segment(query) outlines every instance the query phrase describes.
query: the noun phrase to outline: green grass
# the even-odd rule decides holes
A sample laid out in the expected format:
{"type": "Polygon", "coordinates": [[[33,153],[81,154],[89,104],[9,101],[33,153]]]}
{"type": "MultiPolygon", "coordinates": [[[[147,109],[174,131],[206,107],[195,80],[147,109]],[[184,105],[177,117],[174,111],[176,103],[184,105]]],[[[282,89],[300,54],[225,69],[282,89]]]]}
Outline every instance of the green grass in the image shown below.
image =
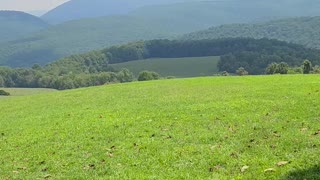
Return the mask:
{"type": "Polygon", "coordinates": [[[45,93],[57,91],[53,89],[34,88],[0,88],[0,90],[5,90],[5,91],[10,93],[10,96],[22,96],[33,95],[45,93]]]}
{"type": "Polygon", "coordinates": [[[36,179],[40,178],[63,179],[290,179],[291,175],[298,179],[315,179],[319,178],[320,118],[320,96],[319,75],[297,76],[213,77],[167,80],[118,84],[29,96],[8,98],[0,101],[1,116],[0,121],[0,179],[36,179]],[[289,161],[290,163],[280,167],[275,164],[281,161],[289,161]],[[245,172],[239,172],[243,166],[250,166],[245,172]],[[275,172],[263,172],[269,168],[274,168],[275,172]]]}
{"type": "Polygon", "coordinates": [[[184,77],[210,76],[219,72],[217,65],[220,57],[211,56],[209,57],[197,57],[175,58],[157,58],[142,60],[128,62],[116,64],[112,64],[111,66],[119,70],[123,68],[127,68],[131,71],[137,76],[140,72],[144,70],[148,70],[157,72],[163,76],[174,76],[179,78],[184,77]]]}

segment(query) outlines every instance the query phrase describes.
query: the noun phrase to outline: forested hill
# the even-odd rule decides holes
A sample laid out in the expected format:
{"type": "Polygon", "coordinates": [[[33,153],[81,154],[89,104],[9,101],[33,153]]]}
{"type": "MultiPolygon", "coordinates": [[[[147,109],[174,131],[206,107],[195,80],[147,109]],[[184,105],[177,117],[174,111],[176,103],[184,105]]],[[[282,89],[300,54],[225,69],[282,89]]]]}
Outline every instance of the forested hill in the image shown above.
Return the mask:
{"type": "MultiPolygon", "coordinates": [[[[303,14],[315,14],[320,12],[314,10],[320,3],[320,1],[309,0],[310,4],[297,0],[288,2],[284,0],[274,3],[276,0],[266,1],[247,0],[221,1],[202,1],[200,2],[191,0],[189,2],[161,5],[145,6],[132,11],[125,16],[111,16],[71,21],[57,25],[45,30],[28,35],[15,41],[0,44],[0,65],[4,65],[14,67],[20,67],[31,66],[35,63],[42,64],[46,64],[60,58],[75,54],[88,52],[92,50],[104,48],[109,46],[122,44],[133,41],[154,39],[161,38],[175,38],[174,36],[192,32],[208,28],[214,25],[219,25],[227,23],[242,23],[268,19],[278,17],[296,16],[303,14]],[[285,11],[282,7],[286,7],[285,11]],[[309,11],[302,11],[307,9],[309,11]]],[[[96,1],[85,1],[88,3],[93,3],[96,1]]],[[[86,11],[90,9],[88,4],[88,9],[82,10],[86,11]]],[[[81,8],[76,11],[82,11],[81,8]]],[[[107,1],[111,3],[115,1],[107,1]]]]}
{"type": "Polygon", "coordinates": [[[143,6],[152,5],[165,4],[169,4],[178,2],[191,1],[198,1],[196,0],[89,0],[71,0],[59,6],[43,15],[42,18],[49,22],[54,24],[83,18],[88,18],[105,16],[116,15],[127,15],[131,11],[143,6]]]}
{"type": "Polygon", "coordinates": [[[320,48],[320,16],[315,17],[307,17],[291,18],[266,22],[262,23],[248,24],[236,24],[224,25],[210,28],[207,30],[199,31],[185,35],[180,39],[189,40],[210,39],[232,37],[242,37],[259,38],[263,38],[276,39],[299,44],[314,48],[320,48]]]}
{"type": "MultiPolygon", "coordinates": [[[[152,58],[168,58],[191,57],[221,56],[218,66],[220,71],[227,71],[234,74],[238,68],[242,67],[251,74],[264,74],[267,66],[272,63],[286,63],[292,66],[300,66],[306,58],[316,65],[320,65],[320,51],[306,48],[300,45],[291,44],[277,40],[240,38],[228,38],[230,39],[208,40],[180,41],[160,40],[142,41],[119,46],[114,46],[109,48],[80,55],[75,55],[64,58],[43,67],[35,65],[31,68],[21,68],[17,69],[7,68],[0,68],[0,86],[9,87],[40,87],[62,89],[67,89],[87,86],[100,85],[105,83],[118,82],[126,82],[134,80],[131,72],[127,70],[123,70],[119,72],[113,72],[109,65],[111,63],[117,63],[152,58]]],[[[216,67],[211,68],[216,69],[216,67]]]]}
{"type": "Polygon", "coordinates": [[[0,31],[0,42],[2,42],[14,39],[26,34],[37,31],[44,28],[48,27],[48,24],[46,23],[41,19],[37,17],[23,12],[17,11],[0,11],[0,22],[1,26],[0,31]]]}
{"type": "Polygon", "coordinates": [[[112,17],[103,17],[99,18],[78,20],[56,25],[41,31],[37,32],[16,40],[0,44],[0,65],[15,67],[29,67],[36,63],[43,65],[69,55],[77,54],[91,51],[92,50],[101,49],[110,46],[120,44],[124,44],[131,41],[154,39],[155,38],[169,38],[173,37],[179,33],[181,29],[174,30],[174,29],[163,26],[157,21],[146,20],[134,17],[124,16],[116,16],[112,17]]]}
{"type": "MultiPolygon", "coordinates": [[[[127,15],[127,13],[140,7],[151,5],[172,4],[182,2],[197,2],[214,3],[215,7],[211,9],[220,19],[229,19],[224,15],[232,13],[237,14],[236,18],[247,16],[258,19],[265,18],[280,17],[320,15],[318,10],[320,7],[320,2],[317,0],[270,0],[266,1],[256,0],[72,0],[61,5],[41,17],[44,19],[53,23],[59,23],[82,18],[97,17],[111,15],[127,15]]],[[[171,7],[178,11],[182,10],[175,7],[171,7]]],[[[198,13],[202,11],[197,11],[198,13]]]]}

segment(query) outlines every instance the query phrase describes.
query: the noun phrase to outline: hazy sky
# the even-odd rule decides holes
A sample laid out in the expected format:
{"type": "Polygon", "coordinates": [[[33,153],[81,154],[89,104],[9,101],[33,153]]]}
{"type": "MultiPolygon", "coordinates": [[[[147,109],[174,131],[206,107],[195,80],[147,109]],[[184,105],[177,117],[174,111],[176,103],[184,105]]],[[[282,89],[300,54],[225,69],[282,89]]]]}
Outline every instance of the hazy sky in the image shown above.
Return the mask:
{"type": "Polygon", "coordinates": [[[0,10],[10,10],[29,11],[46,11],[51,9],[69,0],[0,0],[0,10]]]}

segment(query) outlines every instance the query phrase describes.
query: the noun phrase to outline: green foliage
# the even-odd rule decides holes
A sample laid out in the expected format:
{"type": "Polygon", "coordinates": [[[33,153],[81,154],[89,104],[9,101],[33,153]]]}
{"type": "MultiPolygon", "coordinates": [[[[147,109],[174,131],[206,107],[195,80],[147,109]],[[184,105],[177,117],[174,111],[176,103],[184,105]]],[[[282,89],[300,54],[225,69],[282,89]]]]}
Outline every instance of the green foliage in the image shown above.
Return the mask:
{"type": "Polygon", "coordinates": [[[248,73],[243,67],[239,67],[241,68],[237,69],[236,74],[240,75],[238,76],[243,76],[248,75],[248,73]]]}
{"type": "Polygon", "coordinates": [[[303,68],[301,67],[289,67],[288,74],[302,74],[303,72],[303,68]]]}
{"type": "Polygon", "coordinates": [[[156,80],[160,79],[160,75],[158,73],[151,71],[144,71],[140,72],[138,77],[138,81],[145,81],[156,80]]]}
{"type": "Polygon", "coordinates": [[[266,74],[275,74],[279,72],[277,72],[278,68],[278,64],[276,63],[271,63],[271,65],[270,63],[266,69],[266,74]]]}
{"type": "Polygon", "coordinates": [[[108,66],[108,58],[101,51],[95,51],[80,55],[74,55],[60,60],[43,67],[35,65],[31,68],[21,68],[17,69],[7,68],[4,67],[0,68],[0,76],[4,82],[2,86],[7,87],[52,88],[61,90],[100,85],[111,83],[120,82],[129,82],[133,81],[133,76],[131,72],[127,70],[122,70],[119,72],[110,72],[108,66]]]}
{"type": "MultiPolygon", "coordinates": [[[[184,60],[188,56],[193,61],[194,65],[201,61],[201,57],[205,59],[209,58],[212,63],[215,58],[209,56],[221,56],[217,65],[220,71],[235,72],[241,67],[251,74],[263,74],[267,65],[273,62],[277,63],[281,62],[273,73],[287,74],[289,69],[288,63],[292,66],[300,64],[303,59],[309,59],[320,65],[320,51],[304,48],[300,45],[290,44],[276,40],[260,39],[236,38],[234,39],[202,40],[194,41],[162,40],[141,41],[120,46],[115,46],[99,51],[95,51],[84,54],[70,56],[57,61],[42,67],[35,65],[31,68],[22,68],[16,69],[4,68],[0,68],[0,75],[3,79],[5,87],[33,87],[63,89],[68,89],[98,85],[115,82],[129,82],[133,80],[133,75],[127,69],[119,72],[113,72],[113,68],[109,66],[109,62],[115,63],[157,57],[161,60],[173,61],[184,60]]],[[[166,72],[181,71],[186,71],[188,66],[183,66],[183,64],[178,63],[171,67],[165,66],[166,72]]],[[[207,63],[207,70],[194,75],[198,76],[208,75],[208,72],[215,71],[215,67],[207,63]]],[[[157,75],[148,77],[148,73],[139,80],[157,79],[157,75]]],[[[177,76],[176,74],[165,74],[165,76],[172,75],[177,76]]],[[[189,72],[200,72],[191,70],[189,72]]],[[[196,66],[190,68],[196,69],[196,66]]],[[[145,61],[153,61],[149,59],[145,61]]],[[[185,76],[190,76],[191,73],[185,76]]],[[[129,67],[122,67],[129,69],[129,67]]]]}
{"type": "Polygon", "coordinates": [[[318,179],[320,157],[318,153],[320,144],[319,131],[320,124],[319,117],[320,108],[319,75],[307,75],[275,76],[252,76],[244,78],[226,77],[213,77],[165,80],[88,88],[84,88],[68,91],[59,91],[37,95],[21,97],[11,97],[0,101],[1,116],[0,121],[0,147],[1,167],[0,179],[36,179],[85,179],[153,179],[280,179],[318,179]],[[291,162],[282,166],[275,165],[282,160],[291,162]],[[243,166],[250,166],[246,171],[240,172],[243,166]],[[263,172],[269,168],[274,168],[274,172],[263,172]]]}
{"type": "Polygon", "coordinates": [[[268,66],[266,69],[266,74],[288,74],[289,69],[290,69],[288,64],[284,62],[280,62],[282,63],[272,63],[269,65],[268,66]]]}
{"type": "Polygon", "coordinates": [[[260,39],[261,38],[276,39],[284,41],[289,42],[300,44],[308,47],[315,48],[320,48],[320,38],[319,34],[320,26],[320,17],[318,16],[316,17],[308,17],[290,18],[265,22],[261,22],[253,24],[231,24],[214,27],[204,30],[185,35],[180,39],[187,40],[212,39],[220,38],[241,37],[256,38],[260,39]]]}
{"type": "Polygon", "coordinates": [[[278,64],[277,68],[276,73],[285,74],[287,74],[289,69],[289,65],[287,63],[283,62],[282,62],[278,64]]]}
{"type": "Polygon", "coordinates": [[[320,74],[320,66],[318,65],[317,65],[313,67],[313,71],[310,73],[315,74],[320,74]]]}
{"type": "Polygon", "coordinates": [[[3,90],[0,90],[0,96],[10,96],[10,93],[3,90]]]}
{"type": "Polygon", "coordinates": [[[303,74],[309,74],[311,72],[312,68],[312,64],[309,60],[305,60],[303,63],[303,74]]]}
{"type": "Polygon", "coordinates": [[[229,76],[230,75],[227,71],[223,71],[221,74],[221,76],[229,76]]]}
{"type": "Polygon", "coordinates": [[[132,43],[118,47],[113,47],[103,50],[104,53],[109,55],[114,60],[109,63],[116,63],[156,57],[161,58],[197,57],[210,56],[221,56],[221,59],[218,64],[219,71],[237,72],[235,71],[241,67],[245,68],[250,74],[263,74],[268,64],[275,62],[279,63],[284,61],[292,66],[300,64],[303,59],[310,59],[315,62],[320,64],[320,51],[306,48],[300,45],[292,44],[276,40],[241,38],[227,38],[227,39],[183,41],[173,40],[153,40],[142,42],[137,42],[136,46],[132,43]],[[120,48],[122,53],[117,53],[116,48],[120,48]],[[128,48],[128,52],[123,50],[128,48]],[[126,55],[124,58],[122,54],[126,55]]]}
{"type": "Polygon", "coordinates": [[[117,75],[117,79],[122,83],[126,82],[130,82],[134,81],[135,78],[134,77],[133,73],[128,70],[129,69],[123,68],[125,69],[120,70],[117,75]]]}

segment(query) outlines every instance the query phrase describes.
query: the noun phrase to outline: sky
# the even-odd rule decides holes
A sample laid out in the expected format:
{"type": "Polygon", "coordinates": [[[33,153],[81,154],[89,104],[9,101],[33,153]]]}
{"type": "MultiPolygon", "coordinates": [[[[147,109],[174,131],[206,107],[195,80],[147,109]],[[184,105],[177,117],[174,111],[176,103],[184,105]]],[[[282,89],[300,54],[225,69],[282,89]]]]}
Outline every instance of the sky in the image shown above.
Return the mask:
{"type": "Polygon", "coordinates": [[[46,11],[50,10],[63,3],[69,1],[67,0],[0,0],[0,10],[15,10],[28,12],[37,11],[46,11]]]}

